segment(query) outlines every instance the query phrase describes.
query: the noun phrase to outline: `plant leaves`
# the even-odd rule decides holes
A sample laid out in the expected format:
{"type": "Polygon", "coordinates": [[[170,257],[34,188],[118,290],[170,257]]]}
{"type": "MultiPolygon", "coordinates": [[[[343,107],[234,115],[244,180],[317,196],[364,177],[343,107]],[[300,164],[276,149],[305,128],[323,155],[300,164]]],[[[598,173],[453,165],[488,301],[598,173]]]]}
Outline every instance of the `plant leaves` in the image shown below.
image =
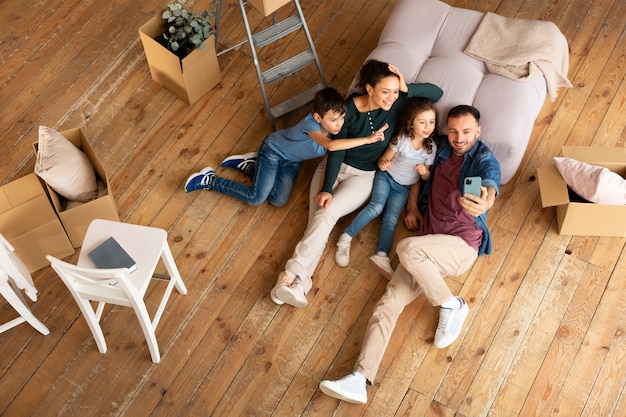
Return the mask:
{"type": "Polygon", "coordinates": [[[190,51],[198,47],[203,50],[206,46],[205,40],[215,32],[210,20],[215,16],[215,13],[205,10],[198,13],[189,9],[184,5],[186,0],[178,0],[168,5],[162,14],[162,18],[167,22],[166,28],[162,36],[166,40],[165,44],[173,52],[179,51],[178,55],[182,58],[181,51],[190,51]]]}

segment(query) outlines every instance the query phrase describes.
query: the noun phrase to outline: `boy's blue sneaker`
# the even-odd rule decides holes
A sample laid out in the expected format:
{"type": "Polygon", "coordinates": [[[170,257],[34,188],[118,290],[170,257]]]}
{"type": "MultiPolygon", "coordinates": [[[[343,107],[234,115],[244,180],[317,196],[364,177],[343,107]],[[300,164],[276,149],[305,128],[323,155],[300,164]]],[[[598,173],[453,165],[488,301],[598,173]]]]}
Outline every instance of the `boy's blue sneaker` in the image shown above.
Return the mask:
{"type": "Polygon", "coordinates": [[[192,174],[187,180],[185,184],[185,192],[189,192],[203,189],[204,190],[212,190],[212,185],[213,181],[216,176],[215,171],[210,167],[205,167],[199,172],[192,174]]]}
{"type": "Polygon", "coordinates": [[[224,167],[234,168],[247,175],[251,177],[254,175],[254,171],[257,157],[257,152],[251,152],[246,154],[238,155],[233,155],[228,157],[223,160],[221,166],[224,167]]]}

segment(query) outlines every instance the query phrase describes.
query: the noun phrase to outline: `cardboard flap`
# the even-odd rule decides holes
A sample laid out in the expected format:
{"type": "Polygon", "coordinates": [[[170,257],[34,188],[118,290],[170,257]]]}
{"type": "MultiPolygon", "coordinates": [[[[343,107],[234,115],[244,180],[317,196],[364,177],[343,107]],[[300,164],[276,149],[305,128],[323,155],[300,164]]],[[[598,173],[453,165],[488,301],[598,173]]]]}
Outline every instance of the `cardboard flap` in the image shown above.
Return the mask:
{"type": "Polygon", "coordinates": [[[543,208],[561,205],[569,203],[569,197],[567,187],[561,175],[555,165],[537,168],[537,174],[543,208]]]}
{"type": "MultiPolygon", "coordinates": [[[[183,73],[184,74],[193,69],[194,67],[203,66],[207,60],[206,56],[212,56],[216,55],[215,44],[215,40],[214,35],[212,35],[205,40],[205,46],[202,50],[198,47],[183,59],[181,64],[183,73]]],[[[208,71],[205,67],[203,71],[208,71]]]]}
{"type": "Polygon", "coordinates": [[[605,164],[615,164],[622,165],[626,164],[626,148],[604,148],[580,146],[562,146],[561,151],[561,156],[586,162],[593,165],[608,166],[605,164]]]}
{"type": "Polygon", "coordinates": [[[3,186],[0,189],[0,213],[3,213],[11,209],[34,199],[43,194],[43,188],[38,178],[35,174],[29,174],[3,186]]]}

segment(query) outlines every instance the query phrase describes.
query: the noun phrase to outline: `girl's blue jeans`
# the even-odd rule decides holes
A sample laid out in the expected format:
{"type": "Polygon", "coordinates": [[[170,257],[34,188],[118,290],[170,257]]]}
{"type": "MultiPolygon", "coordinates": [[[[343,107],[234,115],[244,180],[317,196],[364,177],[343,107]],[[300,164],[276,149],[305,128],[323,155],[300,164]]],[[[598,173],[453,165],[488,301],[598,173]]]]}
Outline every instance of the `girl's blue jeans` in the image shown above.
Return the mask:
{"type": "Polygon", "coordinates": [[[375,175],[371,197],[369,202],[358,214],[344,232],[354,238],[362,228],[366,226],[370,221],[383,214],[376,250],[376,252],[383,252],[389,254],[398,220],[399,216],[407,201],[408,195],[410,190],[410,186],[402,185],[396,182],[387,172],[378,170],[375,175]]]}
{"type": "Polygon", "coordinates": [[[283,207],[289,200],[302,162],[292,162],[286,160],[271,149],[263,141],[258,151],[252,185],[250,186],[217,176],[212,183],[212,189],[219,192],[239,199],[253,206],[259,205],[267,200],[276,207],[283,207]]]}

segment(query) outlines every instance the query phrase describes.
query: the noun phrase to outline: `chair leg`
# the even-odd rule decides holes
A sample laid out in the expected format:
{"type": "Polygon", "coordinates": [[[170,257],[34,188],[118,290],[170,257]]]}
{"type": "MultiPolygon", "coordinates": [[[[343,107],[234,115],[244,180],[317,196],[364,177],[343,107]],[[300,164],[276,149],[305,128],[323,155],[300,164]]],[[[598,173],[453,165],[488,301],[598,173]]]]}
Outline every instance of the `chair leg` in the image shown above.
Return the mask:
{"type": "Polygon", "coordinates": [[[169,246],[166,241],[163,246],[161,257],[170,276],[170,279],[174,280],[175,285],[179,293],[186,295],[187,294],[187,290],[180,274],[176,265],[172,254],[169,246]]]}
{"type": "Polygon", "coordinates": [[[138,319],[146,340],[151,356],[153,363],[160,363],[160,353],[155,334],[155,330],[156,326],[153,326],[144,303],[140,304],[139,301],[131,300],[132,306],[138,319]]]}
{"type": "Polygon", "coordinates": [[[99,320],[95,313],[91,304],[88,300],[81,299],[81,298],[76,296],[74,297],[87,323],[96,342],[98,349],[100,353],[106,353],[107,347],[105,339],[100,325],[99,320]]]}
{"type": "Polygon", "coordinates": [[[170,280],[163,295],[160,303],[157,309],[151,322],[152,329],[156,329],[163,313],[170,296],[175,283],[176,282],[174,278],[170,278],[170,280]]]}
{"type": "Polygon", "coordinates": [[[174,260],[174,259],[168,244],[165,242],[162,249],[161,258],[169,274],[169,282],[156,312],[152,320],[152,327],[156,329],[171,294],[173,287],[175,286],[179,292],[184,295],[187,294],[187,290],[183,282],[174,260]]]}
{"type": "Polygon", "coordinates": [[[0,292],[12,307],[16,310],[20,317],[11,321],[0,327],[0,332],[5,331],[21,323],[26,322],[42,334],[47,335],[50,333],[49,329],[31,312],[20,293],[16,293],[8,283],[7,283],[0,286],[0,292]]]}

